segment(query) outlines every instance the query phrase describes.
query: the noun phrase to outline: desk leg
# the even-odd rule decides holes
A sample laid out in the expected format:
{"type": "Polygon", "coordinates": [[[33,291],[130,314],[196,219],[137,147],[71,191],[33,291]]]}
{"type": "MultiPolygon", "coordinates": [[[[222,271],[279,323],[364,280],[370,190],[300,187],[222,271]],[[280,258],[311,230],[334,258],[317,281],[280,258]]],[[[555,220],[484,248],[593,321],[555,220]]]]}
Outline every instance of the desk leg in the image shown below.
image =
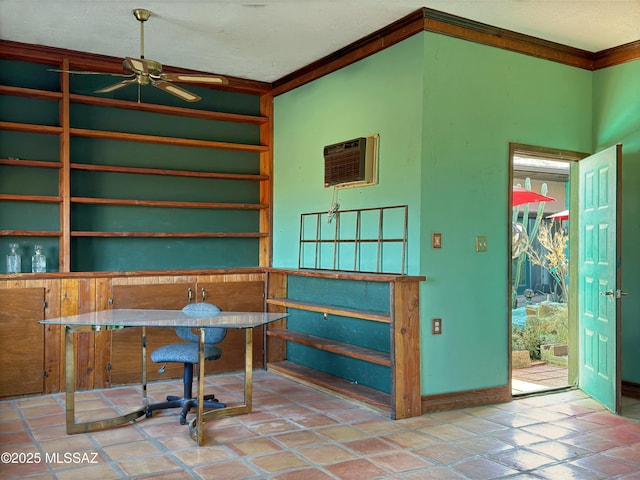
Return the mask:
{"type": "Polygon", "coordinates": [[[75,358],[74,337],[73,333],[84,331],[92,331],[90,327],[75,327],[65,326],[65,390],[66,396],[65,400],[66,410],[66,428],[67,434],[86,433],[106,429],[124,424],[129,423],[145,415],[145,409],[144,407],[128,414],[107,419],[87,422],[75,423],[75,358]]]}
{"type": "MultiPolygon", "coordinates": [[[[208,410],[205,413],[201,407],[204,394],[204,361],[199,361],[199,385],[198,396],[199,404],[197,417],[189,423],[190,433],[193,439],[201,446],[204,440],[203,429],[203,425],[209,420],[219,417],[250,413],[252,408],[252,388],[253,366],[253,328],[245,328],[245,363],[244,386],[244,403],[231,405],[224,408],[208,410]]],[[[201,333],[200,342],[200,359],[203,359],[204,345],[204,333],[201,333]]]]}
{"type": "Polygon", "coordinates": [[[198,352],[198,400],[196,420],[197,424],[196,429],[196,441],[198,446],[203,445],[204,441],[203,421],[204,411],[204,388],[205,366],[204,350],[205,338],[205,328],[200,328],[198,332],[199,333],[198,352]]]}

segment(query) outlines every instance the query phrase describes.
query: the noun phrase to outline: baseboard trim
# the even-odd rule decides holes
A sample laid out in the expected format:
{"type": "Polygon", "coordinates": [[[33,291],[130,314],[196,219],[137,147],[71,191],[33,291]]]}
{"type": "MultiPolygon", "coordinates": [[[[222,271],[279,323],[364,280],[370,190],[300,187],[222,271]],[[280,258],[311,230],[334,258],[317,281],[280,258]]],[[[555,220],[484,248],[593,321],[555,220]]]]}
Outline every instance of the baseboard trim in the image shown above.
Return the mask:
{"type": "Polygon", "coordinates": [[[623,380],[621,384],[621,392],[622,396],[626,396],[634,398],[640,399],[640,383],[632,382],[623,380]]]}
{"type": "Polygon", "coordinates": [[[422,396],[421,400],[422,410],[422,414],[441,411],[452,410],[462,408],[480,406],[511,401],[512,399],[511,389],[507,386],[464,391],[433,395],[422,396]]]}

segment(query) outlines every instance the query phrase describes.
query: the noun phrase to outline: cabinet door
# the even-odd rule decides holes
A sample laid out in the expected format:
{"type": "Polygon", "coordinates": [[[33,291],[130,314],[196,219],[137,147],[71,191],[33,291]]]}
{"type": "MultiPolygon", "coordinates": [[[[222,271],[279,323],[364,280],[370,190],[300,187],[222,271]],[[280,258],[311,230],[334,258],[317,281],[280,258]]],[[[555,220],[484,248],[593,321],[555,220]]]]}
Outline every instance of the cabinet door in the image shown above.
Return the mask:
{"type": "MultiPolygon", "coordinates": [[[[197,296],[198,302],[202,301],[204,291],[204,301],[217,305],[222,311],[251,312],[260,312],[264,310],[264,281],[242,281],[240,282],[216,282],[206,283],[198,282],[197,287],[197,296]]],[[[214,362],[207,362],[205,373],[215,373],[239,371],[244,370],[244,330],[229,329],[225,338],[219,346],[222,350],[222,357],[214,362]]],[[[263,346],[264,342],[263,327],[254,329],[253,340],[253,367],[260,367],[264,365],[263,346]]]]}
{"type": "Polygon", "coordinates": [[[0,396],[4,397],[31,394],[38,394],[44,392],[44,325],[37,323],[44,319],[45,288],[16,288],[14,289],[0,289],[0,396]]]}
{"type": "MultiPolygon", "coordinates": [[[[173,284],[131,285],[113,286],[113,308],[124,309],[156,309],[181,310],[189,301],[189,288],[193,293],[196,285],[188,283],[173,284]]],[[[142,372],[141,351],[141,328],[126,328],[112,331],[111,364],[111,384],[116,385],[140,382],[142,372]]],[[[147,381],[181,378],[183,374],[183,368],[181,364],[168,364],[164,373],[158,373],[156,366],[150,359],[151,352],[163,345],[184,342],[176,334],[174,328],[146,328],[147,340],[146,346],[147,356],[147,381]]]]}

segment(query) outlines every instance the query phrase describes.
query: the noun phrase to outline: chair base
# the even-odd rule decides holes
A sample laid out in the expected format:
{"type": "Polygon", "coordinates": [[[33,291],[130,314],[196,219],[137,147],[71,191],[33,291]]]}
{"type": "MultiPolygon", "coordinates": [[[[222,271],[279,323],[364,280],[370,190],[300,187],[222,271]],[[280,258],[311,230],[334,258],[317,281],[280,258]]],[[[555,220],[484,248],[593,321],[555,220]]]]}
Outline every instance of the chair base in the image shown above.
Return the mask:
{"type": "MultiPolygon", "coordinates": [[[[173,408],[181,408],[181,412],[179,420],[181,425],[185,425],[187,421],[186,417],[191,408],[198,406],[198,399],[193,397],[192,393],[193,373],[193,364],[185,363],[184,366],[183,385],[184,393],[183,397],[171,396],[167,396],[167,401],[155,404],[149,405],[145,408],[145,414],[147,418],[151,417],[153,411],[157,410],[173,408]]],[[[204,395],[204,401],[203,408],[211,409],[218,408],[225,408],[226,404],[219,402],[214,395],[204,395]]]]}
{"type": "MultiPolygon", "coordinates": [[[[197,398],[184,398],[173,396],[168,396],[167,401],[147,406],[145,412],[147,418],[151,417],[153,411],[157,410],[173,408],[181,408],[181,411],[179,421],[181,425],[185,425],[187,422],[187,415],[191,408],[197,408],[198,402],[197,398]]],[[[203,407],[208,409],[217,408],[222,408],[226,407],[226,404],[219,402],[214,395],[206,395],[204,398],[204,402],[203,407]]]]}

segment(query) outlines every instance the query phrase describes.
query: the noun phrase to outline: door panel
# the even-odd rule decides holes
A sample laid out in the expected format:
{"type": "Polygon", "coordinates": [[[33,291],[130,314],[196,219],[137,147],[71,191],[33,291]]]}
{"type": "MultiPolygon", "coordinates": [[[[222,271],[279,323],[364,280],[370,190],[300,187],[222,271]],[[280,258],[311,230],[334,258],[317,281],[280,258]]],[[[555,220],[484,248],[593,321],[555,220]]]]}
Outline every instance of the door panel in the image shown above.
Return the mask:
{"type": "Polygon", "coordinates": [[[621,154],[621,144],[579,161],[579,206],[578,219],[579,245],[578,286],[579,358],[579,387],[610,410],[618,412],[620,408],[620,379],[619,352],[620,305],[615,293],[620,287],[620,247],[618,234],[620,230],[619,177],[621,154]]]}
{"type": "MultiPolygon", "coordinates": [[[[178,284],[128,285],[113,286],[113,308],[122,309],[154,309],[181,310],[189,301],[189,289],[195,293],[195,283],[180,283],[178,284]]],[[[139,383],[142,375],[141,346],[141,327],[112,330],[111,373],[112,386],[131,383],[139,383]]],[[[168,364],[164,373],[159,373],[156,365],[150,359],[151,352],[163,345],[182,342],[173,328],[146,328],[147,340],[147,381],[164,380],[183,377],[183,368],[181,364],[168,364]]]]}
{"type": "Polygon", "coordinates": [[[13,288],[11,289],[0,289],[0,352],[0,397],[43,393],[44,387],[44,336],[45,326],[37,322],[44,320],[44,308],[45,292],[44,288],[13,288]]]}

